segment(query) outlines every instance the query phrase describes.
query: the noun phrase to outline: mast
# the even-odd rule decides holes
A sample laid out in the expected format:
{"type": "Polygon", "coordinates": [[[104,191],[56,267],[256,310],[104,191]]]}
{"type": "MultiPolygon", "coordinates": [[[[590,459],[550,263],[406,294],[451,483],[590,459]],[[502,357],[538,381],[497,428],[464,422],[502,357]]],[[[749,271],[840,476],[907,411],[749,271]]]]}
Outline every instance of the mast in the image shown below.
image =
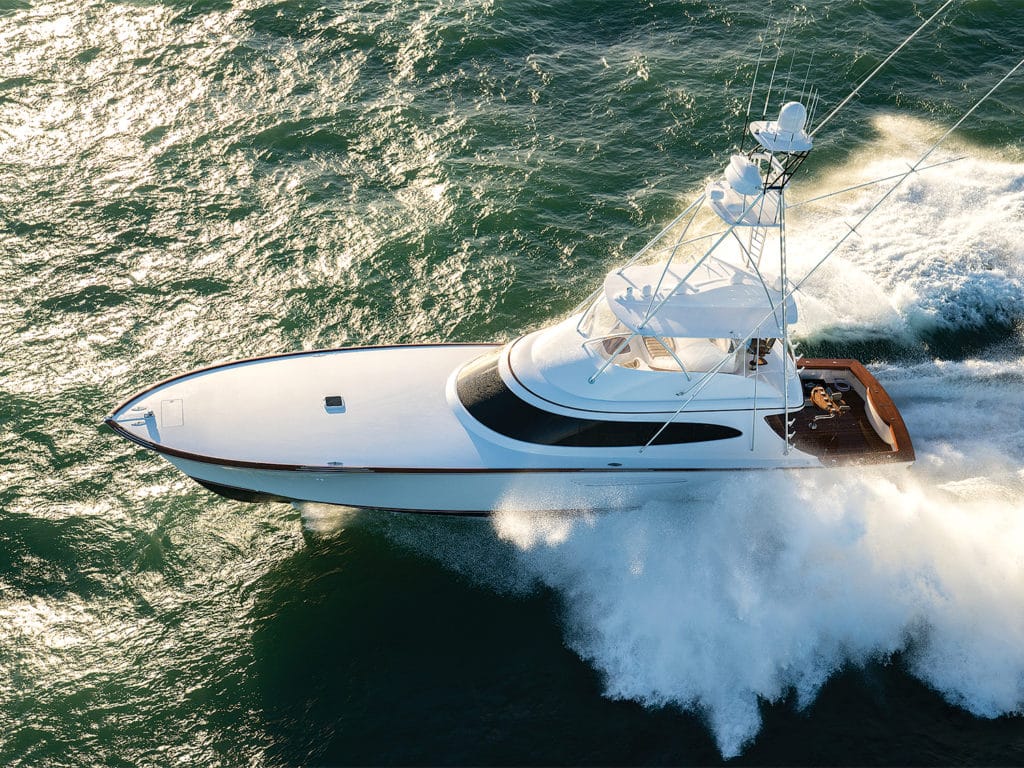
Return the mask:
{"type": "MultiPolygon", "coordinates": [[[[649,308],[646,323],[684,286],[695,270],[731,236],[738,242],[742,264],[738,266],[760,281],[769,311],[740,343],[749,345],[754,397],[752,408],[751,450],[756,449],[757,405],[757,384],[771,344],[781,340],[783,410],[786,427],[785,452],[791,451],[790,420],[790,375],[795,372],[789,331],[791,315],[795,319],[792,291],[788,278],[785,245],[785,189],[813,147],[813,141],[806,131],[807,111],[803,104],[793,101],[782,106],[777,120],[763,120],[750,123],[749,132],[756,142],[747,152],[733,155],[722,178],[710,184],[701,199],[728,227],[702,257],[694,262],[690,271],[656,304],[649,308]],[[779,231],[778,287],[768,285],[761,267],[765,245],[773,229],[779,231]]],[[[712,380],[730,358],[728,354],[688,391],[677,393],[686,397],[679,408],[646,443],[641,452],[655,440],[673,420],[712,380]]]]}
{"type": "MultiPolygon", "coordinates": [[[[785,192],[790,181],[813,147],[813,141],[806,131],[807,111],[802,103],[794,101],[783,105],[776,121],[754,121],[748,128],[756,143],[747,153],[733,156],[722,180],[711,185],[706,195],[710,207],[726,224],[750,229],[747,238],[737,237],[746,267],[755,273],[764,288],[766,297],[775,317],[775,327],[781,331],[782,385],[785,430],[786,454],[791,450],[790,425],[790,376],[795,360],[790,337],[789,306],[792,301],[787,262],[785,224],[785,192]],[[781,298],[777,306],[762,273],[761,264],[765,245],[771,230],[778,230],[778,285],[774,290],[781,298]],[[746,202],[748,194],[760,196],[752,207],[755,215],[736,216],[737,195],[746,202]]],[[[753,330],[749,346],[755,386],[752,434],[757,427],[757,382],[763,353],[771,342],[764,339],[761,327],[753,330]]],[[[753,433],[750,448],[754,449],[753,433]]]]}

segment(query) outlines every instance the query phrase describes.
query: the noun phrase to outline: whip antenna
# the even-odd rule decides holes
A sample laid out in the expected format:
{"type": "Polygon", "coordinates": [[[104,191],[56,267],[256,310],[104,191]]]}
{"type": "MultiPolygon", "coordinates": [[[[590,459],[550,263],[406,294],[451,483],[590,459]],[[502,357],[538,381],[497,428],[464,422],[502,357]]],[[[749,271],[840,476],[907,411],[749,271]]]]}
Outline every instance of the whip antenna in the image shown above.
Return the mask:
{"type": "Polygon", "coordinates": [[[791,60],[784,87],[783,95],[780,101],[784,104],[787,96],[796,56],[795,57],[795,53],[791,60]]]}
{"type": "Polygon", "coordinates": [[[841,102],[808,134],[812,137],[860,91],[881,69],[885,67],[892,58],[953,2],[953,0],[946,0],[941,7],[937,10],[926,20],[909,36],[901,43],[841,102]]]}
{"type": "Polygon", "coordinates": [[[746,127],[749,121],[756,84],[765,46],[765,41],[763,35],[753,78],[745,117],[741,129],[740,151],[742,153],[747,131],[746,127]]]}
{"type": "Polygon", "coordinates": [[[814,51],[812,50],[806,73],[804,82],[801,88],[799,101],[803,102],[805,97],[805,92],[807,88],[809,77],[813,63],[814,57],[814,51]]]}
{"type": "Polygon", "coordinates": [[[778,64],[782,53],[782,46],[784,45],[787,29],[783,28],[781,38],[778,43],[777,54],[773,67],[762,117],[767,116],[767,112],[772,89],[778,64]]]}

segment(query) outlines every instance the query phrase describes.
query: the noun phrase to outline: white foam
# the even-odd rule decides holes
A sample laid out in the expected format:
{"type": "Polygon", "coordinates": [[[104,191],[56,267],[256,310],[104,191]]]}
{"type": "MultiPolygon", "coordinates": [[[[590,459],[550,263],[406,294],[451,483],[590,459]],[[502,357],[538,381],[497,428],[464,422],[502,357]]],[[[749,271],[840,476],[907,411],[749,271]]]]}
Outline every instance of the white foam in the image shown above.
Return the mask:
{"type": "MultiPolygon", "coordinates": [[[[724,756],[735,756],[760,728],[759,700],[774,701],[795,690],[799,706],[809,703],[829,676],[842,667],[906,651],[912,672],[954,702],[983,717],[1020,710],[1024,701],[1024,511],[1017,497],[1024,486],[1024,476],[1013,476],[1013,490],[996,481],[905,473],[896,480],[870,474],[835,471],[788,477],[741,478],[719,489],[711,498],[684,508],[660,502],[632,512],[592,517],[559,538],[539,536],[519,552],[524,569],[562,595],[569,645],[604,674],[606,695],[654,705],[670,704],[704,713],[724,756]],[[947,485],[967,481],[968,498],[947,485]]],[[[507,519],[497,527],[500,534],[510,529],[507,519]]]]}
{"type": "MultiPolygon", "coordinates": [[[[1024,318],[1024,240],[1020,239],[1019,225],[1024,206],[1024,164],[986,156],[973,149],[967,158],[919,173],[902,185],[829,262],[808,282],[801,296],[802,334],[855,339],[865,327],[911,338],[932,330],[977,328],[989,323],[1012,324],[1024,318]]],[[[929,143],[914,141],[915,148],[907,147],[906,137],[921,137],[926,131],[918,121],[891,117],[875,122],[880,141],[854,153],[848,161],[816,180],[810,187],[800,186],[789,194],[794,201],[905,171],[929,143]]],[[[881,196],[892,182],[867,188],[794,211],[789,220],[788,237],[792,276],[799,279],[881,196]]],[[[960,156],[964,153],[944,149],[929,158],[929,164],[960,156]]]]}
{"type": "Polygon", "coordinates": [[[359,523],[363,515],[362,510],[354,508],[335,505],[306,502],[295,502],[292,506],[300,512],[303,526],[309,532],[320,536],[327,537],[341,532],[359,523]]]}
{"type": "Polygon", "coordinates": [[[940,360],[909,366],[876,367],[875,373],[899,406],[918,450],[916,469],[927,474],[938,483],[980,475],[991,477],[1014,477],[1021,468],[1024,455],[1024,422],[1019,398],[1024,389],[1024,358],[991,350],[992,357],[984,360],[944,361],[940,360]]]}
{"type": "Polygon", "coordinates": [[[516,509],[514,503],[509,503],[494,515],[493,521],[496,531],[500,538],[510,542],[521,549],[528,550],[539,544],[557,546],[567,541],[576,527],[581,524],[593,524],[594,515],[575,511],[557,512],[529,512],[516,509]]]}

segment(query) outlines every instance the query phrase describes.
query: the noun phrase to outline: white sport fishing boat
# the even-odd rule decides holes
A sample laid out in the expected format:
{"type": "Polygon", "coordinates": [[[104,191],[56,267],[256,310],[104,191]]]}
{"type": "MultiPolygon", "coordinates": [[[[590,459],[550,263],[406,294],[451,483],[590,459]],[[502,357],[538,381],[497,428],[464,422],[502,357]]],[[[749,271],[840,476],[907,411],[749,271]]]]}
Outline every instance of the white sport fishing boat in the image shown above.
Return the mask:
{"type": "Polygon", "coordinates": [[[353,348],[285,354],[222,364],[174,377],[131,397],[105,419],[116,433],[157,453],[205,487],[232,499],[306,501],[404,511],[485,514],[504,507],[538,510],[614,508],[656,497],[681,498],[694,482],[741,471],[820,468],[846,464],[908,464],[915,456],[905,424],[888,394],[860,362],[841,359],[797,359],[790,333],[798,315],[787,267],[785,224],[787,186],[813,146],[804,105],[794,101],[783,105],[777,120],[751,122],[752,149],[732,156],[723,176],[624,266],[609,272],[600,288],[566,320],[503,344],[446,344],[353,348]]]}

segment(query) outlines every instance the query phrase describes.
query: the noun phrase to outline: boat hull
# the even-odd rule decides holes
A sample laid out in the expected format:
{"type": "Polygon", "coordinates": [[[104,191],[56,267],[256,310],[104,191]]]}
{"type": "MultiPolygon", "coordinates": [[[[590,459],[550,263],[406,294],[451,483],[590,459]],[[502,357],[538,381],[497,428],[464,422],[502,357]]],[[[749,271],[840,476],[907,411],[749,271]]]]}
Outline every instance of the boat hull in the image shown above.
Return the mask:
{"type": "Polygon", "coordinates": [[[277,470],[223,466],[164,455],[168,461],[201,485],[227,498],[244,501],[313,502],[407,512],[481,516],[506,508],[526,511],[619,509],[638,506],[648,501],[667,500],[680,501],[697,494],[710,483],[735,476],[736,470],[461,470],[419,470],[397,469],[322,471],[277,470]]]}
{"type": "MultiPolygon", "coordinates": [[[[496,345],[419,345],[415,346],[317,351],[228,363],[175,377],[137,394],[117,408],[105,421],[117,434],[156,453],[203,486],[226,497],[246,501],[299,501],[414,512],[480,515],[507,508],[527,510],[615,509],[640,505],[651,500],[683,501],[712,483],[757,471],[871,463],[906,463],[914,458],[905,428],[887,394],[861,365],[849,360],[815,360],[808,376],[864,400],[857,418],[850,412],[826,421],[804,409],[796,424],[798,443],[786,446],[778,413],[725,410],[663,416],[689,438],[693,429],[725,428],[736,436],[639,445],[584,445],[526,442],[492,430],[471,416],[457,392],[456,375],[467,362],[494,351],[496,345]],[[853,438],[877,432],[871,444],[859,445],[853,438]]],[[[543,425],[610,423],[633,439],[638,423],[655,436],[657,414],[612,414],[635,421],[593,420],[594,412],[559,406],[541,413],[543,425]]],[[[519,409],[521,418],[533,418],[545,402],[523,390],[534,402],[519,409]]]]}

